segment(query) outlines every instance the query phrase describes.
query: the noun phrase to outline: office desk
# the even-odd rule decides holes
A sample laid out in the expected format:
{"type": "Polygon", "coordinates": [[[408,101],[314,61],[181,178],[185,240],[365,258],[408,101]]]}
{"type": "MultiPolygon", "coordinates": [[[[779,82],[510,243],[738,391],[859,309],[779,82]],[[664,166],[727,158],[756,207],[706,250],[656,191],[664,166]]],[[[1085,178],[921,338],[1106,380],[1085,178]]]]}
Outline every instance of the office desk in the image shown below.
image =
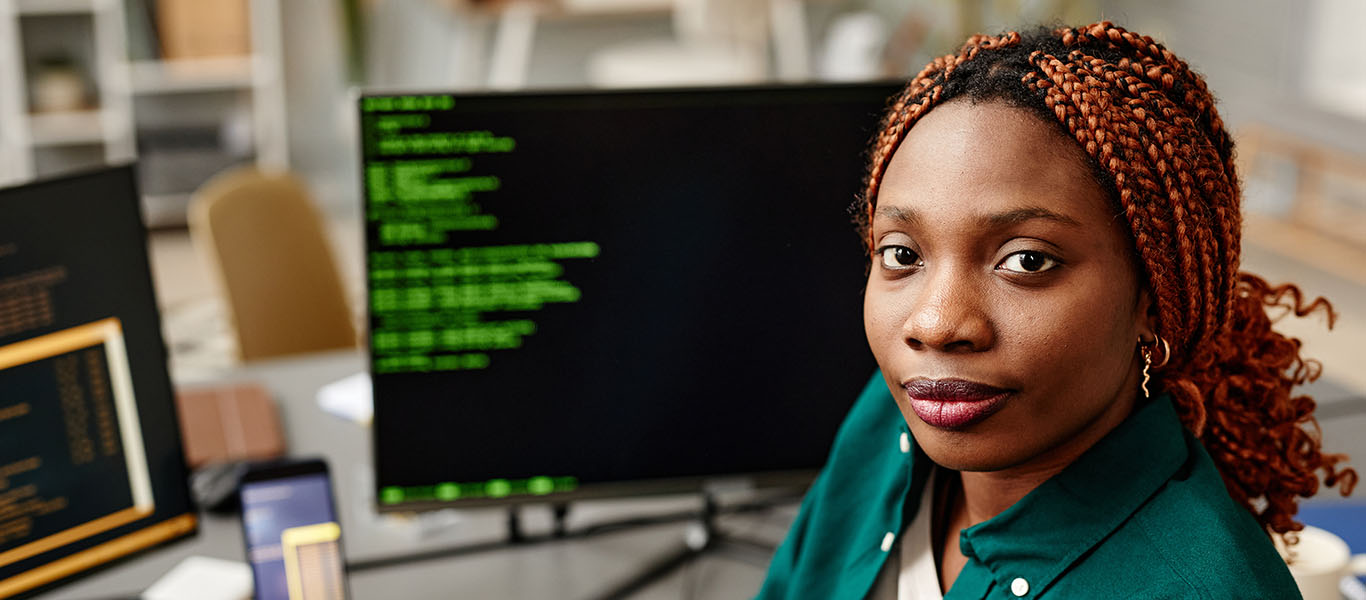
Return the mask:
{"type": "MultiPolygon", "coordinates": [[[[254,381],[264,385],[277,400],[292,456],[322,455],[330,462],[348,563],[504,539],[506,512],[492,509],[447,511],[413,519],[377,515],[372,511],[370,431],[366,428],[319,410],[315,396],[318,387],[364,370],[364,357],[360,351],[346,351],[252,364],[205,383],[254,381]]],[[[682,543],[688,524],[673,523],[636,528],[585,538],[568,539],[363,570],[349,576],[355,599],[456,598],[589,598],[630,577],[656,557],[670,553],[682,543]]],[[[53,599],[92,600],[137,594],[189,555],[245,560],[237,516],[202,515],[199,536],[134,558],[42,596],[53,599]]],[[[738,598],[751,596],[759,588],[764,572],[762,555],[745,562],[723,558],[706,559],[639,593],[639,598],[738,598]]],[[[676,497],[575,503],[568,520],[570,528],[627,517],[676,512],[700,507],[700,498],[676,497]]],[[[766,512],[724,516],[719,522],[725,530],[777,544],[795,514],[795,503],[766,512]]],[[[524,531],[532,535],[549,531],[552,521],[548,507],[531,506],[523,510],[524,531]]]]}

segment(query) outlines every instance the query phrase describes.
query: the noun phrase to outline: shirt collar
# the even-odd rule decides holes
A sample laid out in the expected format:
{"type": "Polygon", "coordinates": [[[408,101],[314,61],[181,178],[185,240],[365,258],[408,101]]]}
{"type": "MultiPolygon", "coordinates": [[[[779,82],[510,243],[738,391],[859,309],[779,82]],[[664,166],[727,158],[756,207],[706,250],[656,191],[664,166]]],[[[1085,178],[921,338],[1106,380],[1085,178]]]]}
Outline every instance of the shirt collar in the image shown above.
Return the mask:
{"type": "Polygon", "coordinates": [[[960,549],[966,557],[980,561],[991,573],[997,585],[1005,589],[1020,576],[1028,581],[1030,598],[1043,592],[1069,567],[1122,524],[1158,490],[1189,457],[1183,429],[1167,394],[1137,406],[1134,413],[1062,472],[1045,482],[998,516],[960,532],[960,549]]]}

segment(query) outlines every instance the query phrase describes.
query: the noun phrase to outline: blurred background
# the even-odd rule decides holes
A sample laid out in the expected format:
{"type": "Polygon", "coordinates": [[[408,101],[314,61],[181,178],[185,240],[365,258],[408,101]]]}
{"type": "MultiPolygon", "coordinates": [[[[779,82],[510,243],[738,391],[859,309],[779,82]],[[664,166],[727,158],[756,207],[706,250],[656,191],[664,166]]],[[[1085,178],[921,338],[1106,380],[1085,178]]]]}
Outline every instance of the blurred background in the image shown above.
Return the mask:
{"type": "Polygon", "coordinates": [[[1331,334],[1320,319],[1283,322],[1325,366],[1322,395],[1366,397],[1366,373],[1357,350],[1366,339],[1366,41],[1354,28],[1366,20],[1366,5],[1357,0],[1201,0],[0,0],[0,184],[137,158],[146,218],[153,229],[153,258],[178,380],[231,365],[236,356],[213,281],[195,255],[186,226],[190,196],[211,176],[240,163],[291,171],[303,178],[328,221],[351,306],[363,306],[356,90],[476,90],[827,81],[909,77],[932,57],[953,51],[969,33],[1105,19],[1157,38],[1206,75],[1238,144],[1246,192],[1246,267],[1276,282],[1298,281],[1306,292],[1332,298],[1340,315],[1331,334]]]}
{"type": "Polygon", "coordinates": [[[1106,19],[1156,37],[1206,75],[1239,146],[1246,191],[1245,267],[1276,281],[1297,281],[1309,295],[1323,295],[1334,301],[1339,316],[1330,334],[1322,317],[1282,322],[1326,367],[1316,390],[1327,411],[1350,411],[1366,397],[1366,373],[1358,350],[1366,341],[1366,39],[1354,31],[1366,18],[1366,5],[1356,0],[1205,0],[1197,3],[1168,0],[421,0],[0,0],[0,183],[14,183],[113,162],[138,159],[146,218],[153,229],[153,260],[178,382],[207,377],[239,360],[214,281],[196,254],[186,226],[189,200],[206,179],[230,166],[250,164],[300,175],[324,215],[351,307],[364,307],[355,90],[455,90],[599,87],[858,80],[907,77],[933,56],[951,51],[971,32],[1106,19]]]}
{"type": "MultiPolygon", "coordinates": [[[[297,176],[318,208],[357,331],[364,331],[365,294],[357,110],[357,91],[450,91],[595,88],[866,80],[908,77],[934,56],[954,51],[970,33],[1109,20],[1159,40],[1205,75],[1238,146],[1245,192],[1244,268],[1275,282],[1295,281],[1307,295],[1330,298],[1338,315],[1331,331],[1323,317],[1281,320],[1281,329],[1305,342],[1306,354],[1322,362],[1324,376],[1311,387],[1329,449],[1352,453],[1366,466],[1366,316],[1366,35],[1366,1],[1337,0],[549,0],[0,0],[0,186],[136,159],[157,290],[176,385],[213,382],[248,360],[235,334],[221,280],[192,233],[192,201],[210,177],[245,164],[297,176]]],[[[731,590],[753,590],[762,570],[737,575],[731,590]]]]}
{"type": "Polygon", "coordinates": [[[305,180],[327,221],[352,307],[362,303],[360,209],[355,90],[456,90],[596,87],[858,80],[907,77],[934,56],[952,51],[972,32],[1107,19],[1159,39],[1205,75],[1238,142],[1246,191],[1245,268],[1333,300],[1340,315],[1331,334],[1320,318],[1283,322],[1324,365],[1323,398],[1366,397],[1366,372],[1357,349],[1366,343],[1366,40],[1353,29],[1366,19],[1366,5],[1356,0],[1202,0],[663,0],[0,0],[0,183],[12,183],[137,158],[147,221],[153,228],[154,263],[178,378],[192,378],[231,364],[236,356],[215,285],[194,252],[186,227],[189,199],[206,179],[228,167],[253,163],[267,170],[289,170],[305,180]]]}

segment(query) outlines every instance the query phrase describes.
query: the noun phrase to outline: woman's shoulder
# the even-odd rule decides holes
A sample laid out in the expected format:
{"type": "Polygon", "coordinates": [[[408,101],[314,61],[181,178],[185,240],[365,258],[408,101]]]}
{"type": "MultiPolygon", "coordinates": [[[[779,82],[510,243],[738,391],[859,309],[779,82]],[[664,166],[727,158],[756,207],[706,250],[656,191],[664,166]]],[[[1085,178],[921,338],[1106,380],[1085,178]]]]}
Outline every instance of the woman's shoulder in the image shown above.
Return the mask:
{"type": "Polygon", "coordinates": [[[1131,518],[1074,569],[1072,581],[1080,584],[1091,578],[1080,575],[1091,572],[1103,578],[1116,594],[1124,597],[1299,598],[1298,590],[1286,566],[1264,530],[1247,510],[1232,500],[1213,461],[1198,441],[1187,434],[1188,461],[1131,518]]]}
{"type": "Polygon", "coordinates": [[[805,496],[799,514],[771,562],[759,598],[863,598],[886,561],[898,532],[903,529],[903,514],[914,514],[932,464],[918,457],[901,414],[880,374],[874,374],[844,420],[824,468],[805,496]]]}

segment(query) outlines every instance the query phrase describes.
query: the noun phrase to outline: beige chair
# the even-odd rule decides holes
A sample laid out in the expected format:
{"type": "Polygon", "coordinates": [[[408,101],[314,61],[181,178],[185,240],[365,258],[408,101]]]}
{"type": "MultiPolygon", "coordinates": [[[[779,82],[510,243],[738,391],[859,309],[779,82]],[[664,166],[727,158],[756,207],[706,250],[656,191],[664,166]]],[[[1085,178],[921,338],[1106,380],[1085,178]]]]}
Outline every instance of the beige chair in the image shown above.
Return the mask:
{"type": "Polygon", "coordinates": [[[246,361],[282,355],[355,347],[356,334],[341,282],[320,218],[302,182],[288,174],[265,174],[253,168],[238,168],[217,175],[196,191],[190,206],[190,229],[196,245],[218,269],[228,311],[236,332],[240,359],[246,361]]]}

